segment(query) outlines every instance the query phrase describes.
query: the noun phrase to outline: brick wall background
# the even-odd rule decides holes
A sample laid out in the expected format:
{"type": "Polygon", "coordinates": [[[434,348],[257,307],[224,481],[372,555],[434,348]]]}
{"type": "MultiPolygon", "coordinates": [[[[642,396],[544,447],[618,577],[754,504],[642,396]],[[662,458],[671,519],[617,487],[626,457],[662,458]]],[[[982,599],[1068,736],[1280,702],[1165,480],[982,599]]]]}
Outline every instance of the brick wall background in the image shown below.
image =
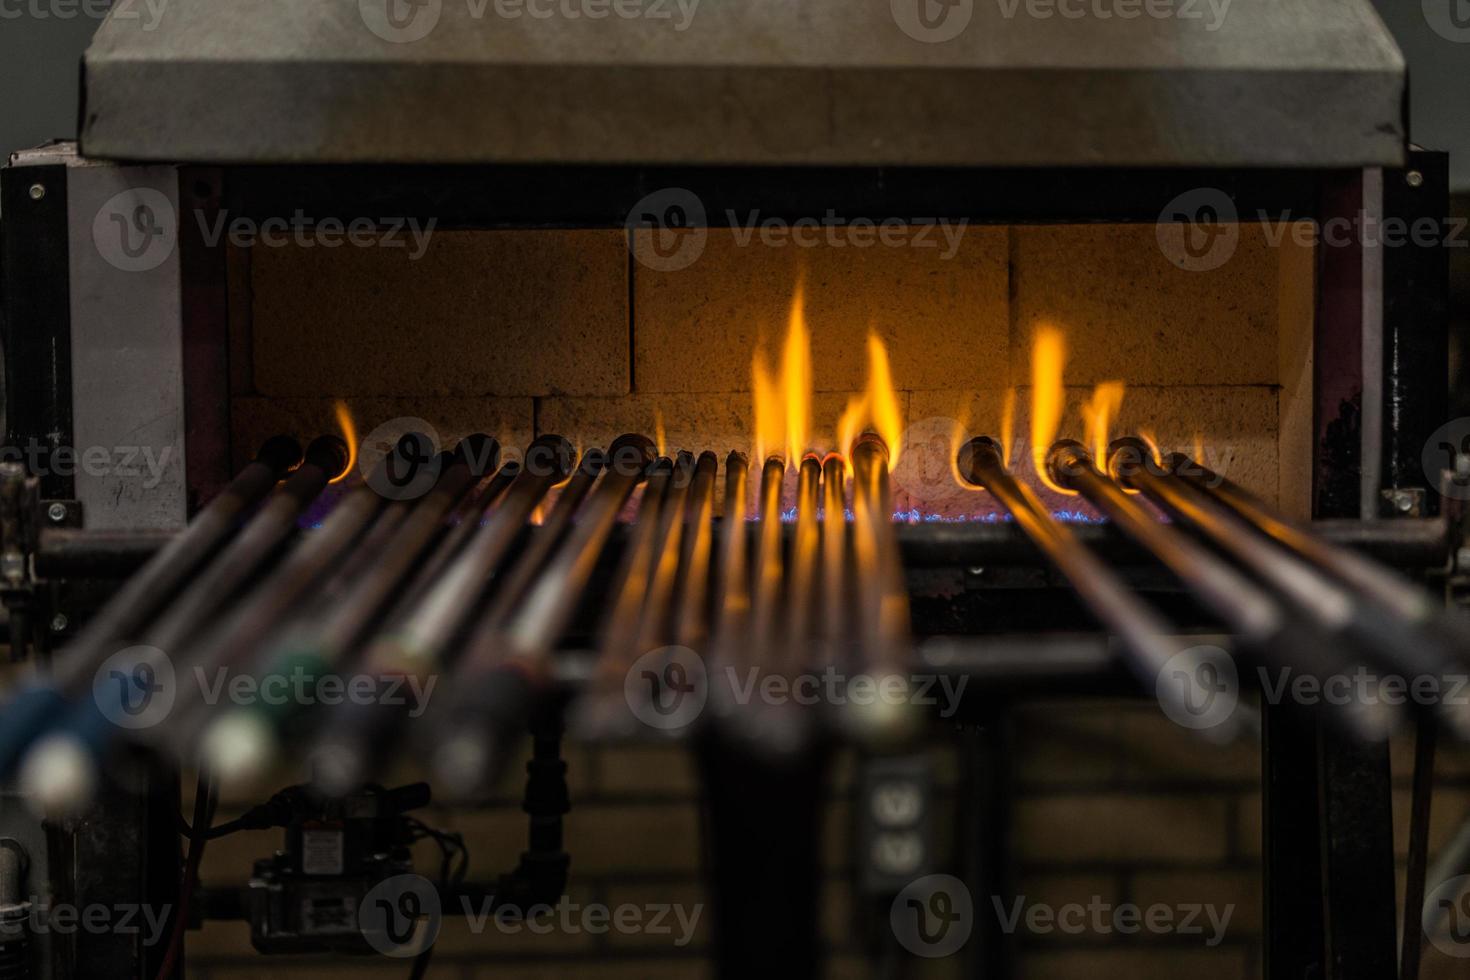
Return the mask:
{"type": "MultiPolygon", "coordinates": [[[[952,447],[965,432],[999,434],[1003,391],[1017,386],[1017,453],[1026,451],[1031,344],[1038,325],[1053,324],[1068,335],[1068,407],[1060,435],[1083,438],[1079,405],[1095,382],[1118,379],[1129,383],[1118,426],[1152,430],[1166,449],[1191,450],[1198,433],[1210,448],[1210,465],[1300,513],[1309,469],[1310,405],[1300,412],[1294,397],[1310,374],[1312,251],[1287,234],[1247,223],[1228,262],[1204,273],[1180,267],[1158,242],[1154,225],[967,227],[952,247],[936,232],[937,247],[774,247],[711,228],[697,261],[674,272],[648,267],[648,230],[629,241],[622,230],[435,232],[417,262],[408,249],[265,247],[234,251],[230,264],[233,452],[240,463],[267,436],[283,431],[309,438],[336,429],[331,402],[344,398],[364,431],[401,415],[429,420],[447,443],[480,429],[516,446],[541,433],[558,432],[586,448],[633,429],[651,434],[662,424],[669,448],[729,450],[751,448],[751,361],[756,350],[777,354],[798,278],[803,278],[814,365],[813,449],[829,449],[847,398],[866,384],[866,335],[873,330],[885,341],[909,434],[894,482],[897,508],[952,517],[991,512],[987,496],[957,489],[951,476],[952,447]]],[[[1056,509],[1086,509],[1053,496],[1056,509]]]]}

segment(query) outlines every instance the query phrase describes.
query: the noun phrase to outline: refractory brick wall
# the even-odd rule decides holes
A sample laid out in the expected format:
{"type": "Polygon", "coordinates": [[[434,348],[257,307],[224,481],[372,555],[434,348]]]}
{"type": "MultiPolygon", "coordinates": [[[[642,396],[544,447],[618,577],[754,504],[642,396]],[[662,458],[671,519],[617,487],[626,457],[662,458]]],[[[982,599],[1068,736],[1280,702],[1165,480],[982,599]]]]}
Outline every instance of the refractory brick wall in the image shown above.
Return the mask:
{"type": "Polygon", "coordinates": [[[1244,225],[1233,255],[1217,269],[1201,272],[1176,266],[1149,225],[966,228],[955,242],[934,247],[777,247],[712,228],[696,261],[673,272],[648,262],[648,232],[552,230],[436,233],[419,259],[406,249],[265,247],[235,252],[231,260],[233,439],[237,461],[265,436],[282,430],[306,437],[334,429],[331,400],[343,397],[364,429],[401,416],[424,418],[447,440],[481,429],[517,446],[539,432],[559,432],[583,446],[602,444],[623,431],[664,429],[669,449],[751,448],[751,360],[756,349],[777,354],[799,275],[804,286],[814,365],[813,449],[831,448],[842,407],[866,382],[866,335],[873,330],[885,341],[909,432],[895,481],[897,506],[922,515],[967,516],[991,510],[988,500],[955,487],[947,457],[962,433],[999,433],[1004,389],[1019,388],[1015,434],[1025,444],[1031,343],[1038,325],[1055,324],[1068,336],[1069,405],[1061,435],[1083,436],[1079,406],[1093,383],[1117,379],[1129,385],[1118,428],[1151,429],[1167,448],[1190,450],[1196,434],[1205,437],[1211,465],[1294,511],[1304,506],[1309,458],[1310,404],[1296,397],[1310,377],[1312,252],[1255,225],[1244,225]]]}

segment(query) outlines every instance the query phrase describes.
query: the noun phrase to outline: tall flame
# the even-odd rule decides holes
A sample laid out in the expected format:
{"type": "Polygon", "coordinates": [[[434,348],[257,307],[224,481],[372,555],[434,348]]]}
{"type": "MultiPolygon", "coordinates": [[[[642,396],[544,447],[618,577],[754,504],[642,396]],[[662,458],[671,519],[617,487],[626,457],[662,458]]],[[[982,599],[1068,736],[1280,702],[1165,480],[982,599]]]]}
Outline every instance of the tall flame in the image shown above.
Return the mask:
{"type": "Polygon", "coordinates": [[[1193,461],[1201,465],[1206,465],[1203,433],[1197,430],[1193,434],[1192,440],[1193,456],[1193,461]]]}
{"type": "Polygon", "coordinates": [[[1003,400],[1000,433],[1004,463],[1008,468],[1011,462],[1014,439],[1014,428],[1016,401],[1016,389],[1012,387],[1007,389],[1003,400]]]}
{"type": "Polygon", "coordinates": [[[1125,387],[1122,381],[1108,381],[1097,384],[1090,398],[1083,404],[1082,411],[1085,427],[1085,441],[1092,448],[1093,456],[1100,466],[1106,466],[1111,424],[1117,416],[1124,398],[1125,387]]]}
{"type": "Polygon", "coordinates": [[[808,449],[811,424],[811,394],[814,386],[811,356],[811,342],[804,315],[802,285],[799,281],[792,300],[783,354],[781,381],[784,391],[786,461],[794,468],[808,449]]]}
{"type": "Polygon", "coordinates": [[[762,350],[757,348],[752,361],[753,418],[755,442],[755,462],[762,465],[768,453],[779,452],[785,441],[784,405],[780,396],[777,380],[768,367],[762,350]]]}
{"type": "Polygon", "coordinates": [[[1065,343],[1062,333],[1054,327],[1043,325],[1038,329],[1032,351],[1032,365],[1031,446],[1034,469],[1041,481],[1056,492],[1067,494],[1073,493],[1056,485],[1048,478],[1045,462],[1047,454],[1057,434],[1062,416],[1064,404],[1063,374],[1066,356],[1065,343]]]}
{"type": "MultiPolygon", "coordinates": [[[[835,451],[842,455],[847,460],[853,442],[862,431],[866,419],[868,398],[865,393],[850,398],[840,418],[837,426],[835,451]]],[[[851,476],[851,465],[849,460],[846,467],[851,476]]]]}
{"type": "Polygon", "coordinates": [[[893,383],[890,365],[885,345],[875,332],[870,331],[867,345],[869,360],[867,399],[871,423],[888,447],[890,470],[896,465],[900,454],[903,432],[903,417],[893,383]]]}
{"type": "Polygon", "coordinates": [[[344,442],[348,449],[348,460],[342,472],[330,480],[331,483],[337,483],[345,479],[356,468],[359,446],[355,424],[345,401],[338,398],[334,404],[335,415],[344,442]]]}
{"type": "Polygon", "coordinates": [[[655,439],[658,455],[663,456],[667,456],[667,444],[665,424],[661,409],[655,407],[655,439]]]}

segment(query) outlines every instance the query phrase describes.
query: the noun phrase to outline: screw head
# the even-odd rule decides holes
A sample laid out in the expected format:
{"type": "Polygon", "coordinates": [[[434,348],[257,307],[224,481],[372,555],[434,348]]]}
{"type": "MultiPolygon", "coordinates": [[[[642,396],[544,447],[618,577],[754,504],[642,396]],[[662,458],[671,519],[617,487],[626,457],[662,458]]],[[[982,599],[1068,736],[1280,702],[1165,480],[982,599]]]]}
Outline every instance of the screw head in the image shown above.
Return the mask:
{"type": "Polygon", "coordinates": [[[1406,173],[1405,178],[1407,185],[1413,188],[1418,188],[1422,186],[1424,182],[1424,177],[1421,171],[1411,170],[1406,173]]]}
{"type": "Polygon", "coordinates": [[[28,190],[29,196],[32,200],[38,201],[44,198],[46,193],[46,189],[44,185],[40,183],[35,183],[30,186],[28,190]]]}
{"type": "Polygon", "coordinates": [[[1411,494],[1404,492],[1394,494],[1392,502],[1395,508],[1402,513],[1408,513],[1412,511],[1414,506],[1414,500],[1411,494]]]}
{"type": "Polygon", "coordinates": [[[68,512],[66,505],[60,502],[52,502],[47,509],[47,517],[54,523],[61,523],[66,520],[68,512]]]}
{"type": "Polygon", "coordinates": [[[53,617],[50,623],[51,631],[57,633],[64,632],[67,628],[69,624],[68,618],[63,613],[56,613],[53,617]]]}

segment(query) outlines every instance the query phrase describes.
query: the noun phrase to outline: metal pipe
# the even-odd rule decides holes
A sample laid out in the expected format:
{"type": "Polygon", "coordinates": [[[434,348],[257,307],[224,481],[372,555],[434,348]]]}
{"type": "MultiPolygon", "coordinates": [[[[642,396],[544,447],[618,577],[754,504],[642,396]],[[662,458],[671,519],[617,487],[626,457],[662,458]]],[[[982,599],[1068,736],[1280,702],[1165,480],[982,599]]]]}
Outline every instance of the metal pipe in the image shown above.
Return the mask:
{"type": "MultiPolygon", "coordinates": [[[[257,661],[254,675],[259,684],[288,682],[293,676],[320,678],[340,669],[390,607],[397,592],[409,578],[421,556],[441,532],[445,518],[475,478],[462,455],[458,454],[442,462],[435,484],[408,511],[378,551],[365,553],[363,562],[348,562],[353,576],[340,584],[343,592],[317,604],[287,628],[257,661]]],[[[248,705],[236,706],[211,721],[198,741],[201,757],[220,787],[241,787],[253,784],[275,763],[287,728],[299,715],[303,706],[288,701],[277,705],[260,700],[248,705]]]]}
{"type": "Polygon", "coordinates": [[[819,514],[821,503],[820,485],[822,473],[822,462],[813,454],[802,459],[798,472],[797,512],[791,556],[791,569],[787,578],[786,623],[783,632],[783,657],[786,668],[792,672],[811,666],[810,662],[803,663],[802,658],[809,655],[819,589],[818,575],[821,553],[819,514]]]}
{"type": "Polygon", "coordinates": [[[846,461],[840,454],[831,453],[824,460],[822,466],[822,487],[823,515],[821,527],[821,584],[822,617],[821,630],[823,667],[845,668],[850,658],[845,648],[847,640],[847,573],[850,563],[848,540],[849,532],[845,503],[846,461]]]}
{"type": "MultiPolygon", "coordinates": [[[[1274,660],[1278,667],[1301,672],[1320,683],[1340,673],[1342,663],[1333,655],[1348,639],[1321,622],[1291,615],[1276,598],[1264,591],[1260,586],[1178,529],[1157,520],[1116,482],[1099,471],[1083,445],[1066,439],[1053,446],[1045,461],[1054,483],[1078,492],[1154,555],[1248,645],[1274,660]]],[[[1329,716],[1363,739],[1385,739],[1398,724],[1400,712],[1379,698],[1375,703],[1357,702],[1334,706],[1329,716]]]]}
{"type": "MultiPolygon", "coordinates": [[[[849,455],[853,468],[853,500],[854,584],[862,629],[857,642],[862,671],[890,691],[909,688],[910,655],[908,598],[894,530],[888,468],[890,457],[888,448],[879,436],[866,432],[854,441],[849,455]]],[[[885,696],[865,706],[849,700],[841,722],[866,744],[888,745],[912,737],[918,724],[914,706],[908,697],[885,696]]]]}
{"type": "MultiPolygon", "coordinates": [[[[1432,677],[1443,692],[1447,673],[1463,670],[1457,651],[1465,648],[1465,639],[1444,626],[1428,595],[1357,556],[1332,547],[1282,520],[1237,487],[1210,489],[1206,470],[1194,479],[1177,474],[1189,459],[1177,454],[1160,467],[1148,447],[1139,440],[1122,439],[1111,446],[1109,465],[1125,485],[1138,489],[1172,515],[1190,524],[1328,631],[1350,638],[1352,645],[1410,681],[1432,677]]],[[[1437,711],[1459,736],[1470,738],[1470,707],[1438,698],[1437,711]]]]}
{"type": "Polygon", "coordinates": [[[713,452],[705,451],[698,458],[689,492],[674,609],[673,635],[678,645],[696,651],[706,643],[710,631],[709,599],[713,535],[714,486],[718,467],[718,458],[713,452]]]}
{"type": "Polygon", "coordinates": [[[732,451],[727,457],[720,544],[713,607],[716,620],[714,660],[718,662],[729,659],[730,648],[745,631],[751,608],[748,548],[749,543],[746,522],[746,503],[748,491],[748,458],[742,453],[732,451]]]}
{"type": "MultiPolygon", "coordinates": [[[[1171,636],[1171,627],[1129,589],[1127,585],[1076,538],[1071,528],[1053,518],[1031,489],[1014,478],[1005,467],[1002,447],[989,437],[977,437],[962,447],[958,460],[959,471],[973,484],[990,492],[1013,517],[1021,529],[1069,581],[1095,617],[1122,641],[1126,664],[1145,689],[1173,699],[1167,713],[1172,717],[1191,717],[1195,710],[1188,704],[1185,687],[1159,683],[1166,669],[1177,668],[1190,678],[1199,677],[1206,659],[1193,653],[1198,643],[1185,643],[1171,636]]],[[[1226,718],[1202,731],[1211,738],[1230,738],[1235,734],[1234,718],[1226,718]]]]}
{"type": "MultiPolygon", "coordinates": [[[[545,434],[532,442],[510,485],[482,521],[473,521],[473,532],[405,617],[381,636],[365,654],[362,671],[384,690],[418,692],[445,658],[451,644],[472,621],[480,599],[514,541],[547,491],[570,474],[576,451],[564,437],[545,434]]],[[[369,702],[344,703],[324,725],[311,752],[313,784],[329,796],[344,796],[365,779],[370,766],[381,758],[398,722],[417,705],[375,698],[369,702]]]]}

